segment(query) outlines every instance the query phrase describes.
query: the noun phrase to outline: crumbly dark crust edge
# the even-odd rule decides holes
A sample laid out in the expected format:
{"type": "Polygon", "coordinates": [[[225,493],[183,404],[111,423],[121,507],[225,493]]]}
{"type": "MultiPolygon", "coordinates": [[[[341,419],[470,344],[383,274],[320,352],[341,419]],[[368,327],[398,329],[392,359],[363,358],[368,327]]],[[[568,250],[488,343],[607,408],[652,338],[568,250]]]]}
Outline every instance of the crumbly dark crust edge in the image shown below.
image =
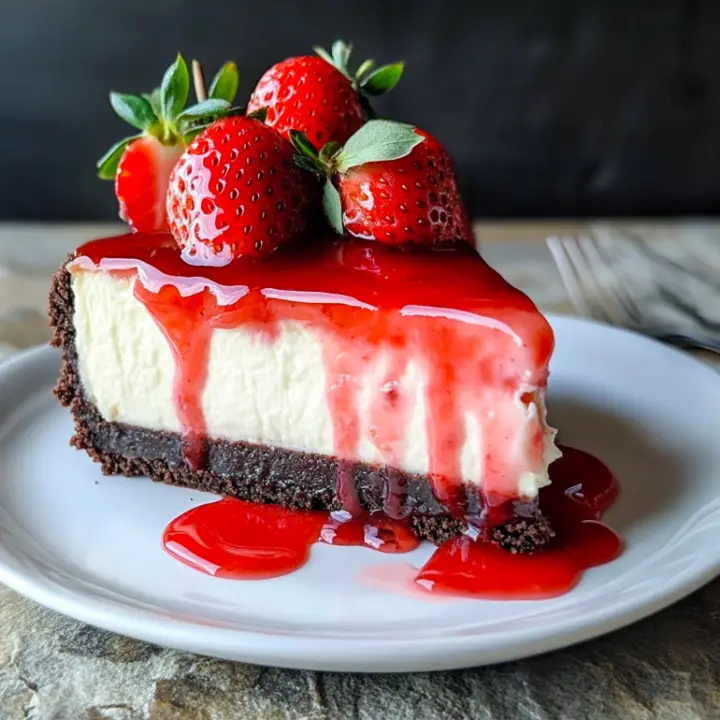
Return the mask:
{"type": "MultiPolygon", "coordinates": [[[[85,397],[79,375],[73,323],[74,302],[70,272],[63,267],[53,276],[49,298],[49,316],[53,334],[50,344],[62,350],[62,365],[55,393],[62,404],[70,409],[75,425],[75,433],[70,442],[100,464],[104,475],[147,476],[155,481],[255,502],[272,503],[295,509],[337,509],[341,506],[335,492],[338,466],[335,458],[249,443],[211,440],[207,443],[206,468],[193,470],[185,461],[180,434],[153,430],[104,420],[91,402],[85,397]]],[[[440,544],[462,533],[466,526],[464,520],[453,517],[434,495],[429,478],[362,463],[354,463],[342,469],[351,476],[357,499],[370,512],[384,509],[388,493],[402,498],[402,514],[406,515],[420,538],[440,544]]],[[[554,534],[546,518],[539,516],[491,528],[489,539],[511,552],[531,552],[548,542],[554,534]]]]}

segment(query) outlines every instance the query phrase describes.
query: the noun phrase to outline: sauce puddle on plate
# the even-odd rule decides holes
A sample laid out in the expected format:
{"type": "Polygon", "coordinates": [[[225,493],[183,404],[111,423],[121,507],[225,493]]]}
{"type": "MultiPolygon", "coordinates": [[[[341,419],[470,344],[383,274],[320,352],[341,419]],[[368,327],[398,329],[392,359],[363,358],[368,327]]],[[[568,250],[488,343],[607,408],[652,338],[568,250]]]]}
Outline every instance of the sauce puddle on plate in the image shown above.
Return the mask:
{"type": "MultiPolygon", "coordinates": [[[[557,533],[548,547],[528,555],[513,554],[493,544],[464,535],[451,540],[436,549],[426,564],[411,576],[407,562],[397,566],[397,590],[406,594],[414,587],[413,597],[434,594],[492,599],[520,600],[549,598],[566,593],[575,586],[586,569],[612,561],[622,552],[622,541],[615,532],[599,520],[619,494],[617,479],[600,460],[583,451],[563,446],[563,456],[550,467],[551,484],[540,490],[539,504],[557,533]]],[[[362,546],[385,553],[407,553],[420,545],[407,520],[395,520],[381,514],[351,516],[347,512],[302,511],[226,498],[191,509],[172,521],[163,532],[163,547],[173,556],[191,567],[217,577],[241,579],[260,579],[280,576],[298,569],[307,562],[313,543],[362,546]]],[[[394,587],[390,577],[392,565],[387,565],[380,583],[385,590],[394,587]]],[[[371,574],[366,579],[378,587],[377,579],[371,574]]]]}

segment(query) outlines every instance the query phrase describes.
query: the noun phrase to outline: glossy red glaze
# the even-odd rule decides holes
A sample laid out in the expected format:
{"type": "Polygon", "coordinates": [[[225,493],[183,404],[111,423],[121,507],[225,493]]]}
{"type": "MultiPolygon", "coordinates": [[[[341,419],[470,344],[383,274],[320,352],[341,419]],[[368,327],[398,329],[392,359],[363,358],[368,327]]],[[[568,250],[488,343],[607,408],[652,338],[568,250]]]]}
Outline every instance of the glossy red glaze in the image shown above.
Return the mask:
{"type": "Polygon", "coordinates": [[[549,548],[530,555],[513,555],[492,544],[472,541],[467,537],[461,537],[447,543],[437,550],[416,576],[415,581],[429,591],[491,599],[541,599],[564,594],[576,585],[585,569],[610,562],[622,552],[622,542],[614,531],[598,520],[618,495],[618,485],[614,476],[601,461],[582,451],[565,447],[561,458],[550,467],[552,484],[540,491],[540,506],[555,528],[557,536],[549,548]]]}
{"type": "Polygon", "coordinates": [[[241,579],[261,579],[283,575],[299,568],[307,561],[312,544],[319,542],[335,545],[352,545],[365,546],[381,552],[407,552],[418,546],[418,540],[406,523],[381,516],[363,516],[353,519],[343,513],[330,515],[326,512],[289,510],[275,505],[264,505],[225,498],[219,501],[199,506],[190,510],[172,521],[163,532],[163,546],[172,555],[189,566],[218,577],[241,579]]]}
{"type": "Polygon", "coordinates": [[[370,514],[363,513],[354,518],[348,513],[342,512],[331,514],[324,524],[320,534],[320,539],[327,544],[342,545],[366,546],[378,551],[388,553],[402,553],[409,552],[419,545],[418,539],[412,530],[408,521],[395,519],[388,517],[382,513],[370,514]]]}
{"type": "Polygon", "coordinates": [[[196,470],[202,468],[204,460],[204,445],[206,433],[205,419],[198,398],[206,380],[212,327],[205,320],[204,314],[209,300],[202,293],[182,299],[177,288],[171,285],[164,286],[156,293],[148,291],[140,282],[135,285],[136,296],[141,300],[165,334],[174,356],[177,370],[174,381],[174,401],[185,444],[185,456],[189,464],[196,470]]]}
{"type": "Polygon", "coordinates": [[[286,574],[300,567],[308,560],[310,546],[317,541],[327,516],[323,513],[303,512],[288,510],[278,506],[251,503],[227,498],[196,507],[173,520],[163,532],[163,545],[169,553],[189,566],[218,577],[260,579],[286,574]]]}
{"type": "MultiPolygon", "coordinates": [[[[564,447],[564,456],[552,466],[553,484],[541,491],[541,506],[556,528],[557,538],[548,549],[529,555],[514,555],[491,544],[460,536],[437,549],[420,571],[410,571],[408,566],[387,566],[364,580],[390,590],[408,593],[414,580],[417,597],[424,593],[469,596],[490,599],[541,599],[564,594],[576,585],[585,569],[612,561],[623,551],[621,539],[598,519],[618,495],[617,481],[604,464],[587,453],[564,447]]],[[[190,566],[218,577],[249,579],[261,579],[285,574],[301,567],[307,561],[312,543],[321,542],[337,545],[365,546],[382,552],[401,553],[412,551],[419,543],[406,521],[393,520],[380,514],[351,519],[348,514],[288,510],[279,506],[254,504],[228,498],[194,508],[172,521],[164,532],[163,545],[169,553],[190,566]]]]}
{"type": "Polygon", "coordinates": [[[165,283],[187,288],[194,284],[187,280],[203,278],[214,285],[264,293],[269,300],[274,297],[302,303],[312,301],[307,297],[293,297],[292,293],[311,293],[318,302],[323,295],[336,297],[326,298],[326,302],[351,307],[364,303],[376,309],[399,309],[410,304],[467,311],[488,317],[525,320],[519,328],[514,328],[524,339],[537,341],[536,357],[547,360],[554,344],[551,331],[530,300],[487,265],[473,249],[464,244],[449,248],[422,248],[403,251],[375,242],[331,236],[312,241],[294,243],[281,247],[268,259],[240,258],[222,267],[190,265],[183,260],[171,235],[150,235],[135,233],[89,241],[76,250],[76,257],[88,257],[94,264],[110,269],[114,267],[139,268],[164,274],[165,283]],[[267,294],[270,289],[279,291],[277,295],[267,294]]]}
{"type": "MultiPolygon", "coordinates": [[[[321,338],[324,355],[327,403],[333,427],[334,455],[344,461],[356,460],[361,436],[373,444],[386,465],[399,467],[415,398],[403,389],[402,379],[411,362],[419,365],[423,375],[429,471],[436,495],[456,512],[463,510],[461,452],[467,440],[466,414],[475,416],[484,450],[482,476],[476,479],[490,505],[500,505],[516,496],[520,472],[543,472],[542,421],[531,419],[527,437],[518,438],[517,431],[527,411],[516,399],[523,386],[544,390],[554,338],[548,324],[526,296],[508,284],[467,245],[446,249],[403,251],[377,243],[333,237],[283,246],[267,260],[241,258],[223,267],[198,267],[185,263],[171,237],[134,234],[90,242],[78,249],[76,263],[83,268],[138,275],[134,291],[164,332],[176,360],[175,406],[186,443],[186,457],[193,467],[202,467],[205,427],[201,401],[207,375],[209,340],[214,329],[245,327],[272,342],[287,321],[303,323],[321,338]],[[381,377],[372,377],[370,408],[361,414],[360,386],[381,357],[384,364],[381,377]]],[[[337,490],[345,509],[356,515],[360,509],[345,465],[341,462],[337,490]]],[[[393,517],[403,517],[401,485],[387,497],[385,512],[393,517]]]]}

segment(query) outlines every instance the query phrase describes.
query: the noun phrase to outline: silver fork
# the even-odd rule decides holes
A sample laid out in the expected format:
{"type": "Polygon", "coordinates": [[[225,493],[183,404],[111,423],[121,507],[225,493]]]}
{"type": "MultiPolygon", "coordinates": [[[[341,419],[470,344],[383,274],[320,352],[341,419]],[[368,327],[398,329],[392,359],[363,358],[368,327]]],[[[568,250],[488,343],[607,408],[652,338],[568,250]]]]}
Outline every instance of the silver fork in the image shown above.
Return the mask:
{"type": "MultiPolygon", "coordinates": [[[[618,246],[608,247],[592,235],[549,237],[547,242],[571,300],[579,314],[607,323],[629,328],[681,348],[699,348],[720,353],[720,324],[706,317],[674,288],[668,286],[667,268],[658,267],[640,239],[630,237],[625,248],[625,259],[632,257],[632,275],[614,256],[618,246]]],[[[720,282],[714,282],[713,287],[707,287],[716,307],[720,307],[720,282]]],[[[682,278],[686,288],[688,282],[709,284],[707,280],[699,276],[682,278]]],[[[682,268],[675,268],[670,276],[675,278],[682,268]]]]}

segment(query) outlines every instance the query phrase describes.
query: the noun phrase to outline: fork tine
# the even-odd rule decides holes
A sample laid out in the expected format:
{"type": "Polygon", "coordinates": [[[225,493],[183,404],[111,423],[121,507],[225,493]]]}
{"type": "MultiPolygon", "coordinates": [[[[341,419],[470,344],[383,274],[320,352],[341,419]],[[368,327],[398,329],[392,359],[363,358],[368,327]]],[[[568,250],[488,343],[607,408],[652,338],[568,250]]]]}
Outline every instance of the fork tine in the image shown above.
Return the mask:
{"type": "Polygon", "coordinates": [[[615,325],[634,325],[634,319],[630,299],[625,288],[618,287],[613,273],[613,282],[608,282],[608,277],[602,277],[602,270],[610,268],[611,264],[599,251],[595,239],[589,236],[548,238],[548,246],[555,259],[564,282],[575,307],[582,314],[615,325]]]}
{"type": "MultiPolygon", "coordinates": [[[[632,288],[626,272],[616,272],[614,285],[617,297],[634,326],[638,327],[647,323],[647,312],[638,302],[638,298],[642,293],[638,291],[637,284],[632,288]]],[[[606,266],[610,266],[613,262],[613,258],[602,238],[594,235],[595,241],[594,247],[603,262],[606,266]]]]}
{"type": "Polygon", "coordinates": [[[555,261],[555,262],[571,301],[578,313],[582,316],[599,319],[586,301],[577,275],[573,264],[567,252],[564,242],[565,238],[556,236],[547,237],[546,243],[555,261]]]}
{"type": "Polygon", "coordinates": [[[614,318],[608,313],[603,297],[602,289],[597,280],[580,245],[580,239],[575,236],[566,236],[561,238],[561,243],[569,264],[573,269],[576,279],[578,293],[588,311],[588,316],[603,322],[613,324],[614,318]]]}
{"type": "Polygon", "coordinates": [[[601,287],[596,276],[592,270],[580,244],[580,237],[565,237],[563,241],[563,245],[579,279],[579,285],[588,306],[591,310],[592,316],[606,323],[614,324],[614,317],[608,313],[601,287]]]}
{"type": "Polygon", "coordinates": [[[547,243],[572,302],[579,313],[614,324],[631,328],[680,347],[700,347],[720,352],[717,336],[707,333],[708,328],[716,332],[720,323],[704,324],[701,331],[697,326],[699,310],[686,300],[681,290],[686,287],[681,284],[679,293],[676,287],[665,284],[665,277],[659,277],[658,264],[638,247],[633,245],[629,256],[627,247],[617,247],[601,235],[594,234],[576,237],[549,237],[547,243]],[[689,319],[696,322],[689,328],[689,319]]]}
{"type": "Polygon", "coordinates": [[[617,273],[612,271],[611,264],[598,250],[597,242],[592,236],[580,236],[578,240],[578,246],[585,257],[587,270],[594,277],[595,285],[597,289],[598,299],[611,323],[620,326],[627,326],[633,324],[622,296],[624,290],[617,281],[617,273]]]}

